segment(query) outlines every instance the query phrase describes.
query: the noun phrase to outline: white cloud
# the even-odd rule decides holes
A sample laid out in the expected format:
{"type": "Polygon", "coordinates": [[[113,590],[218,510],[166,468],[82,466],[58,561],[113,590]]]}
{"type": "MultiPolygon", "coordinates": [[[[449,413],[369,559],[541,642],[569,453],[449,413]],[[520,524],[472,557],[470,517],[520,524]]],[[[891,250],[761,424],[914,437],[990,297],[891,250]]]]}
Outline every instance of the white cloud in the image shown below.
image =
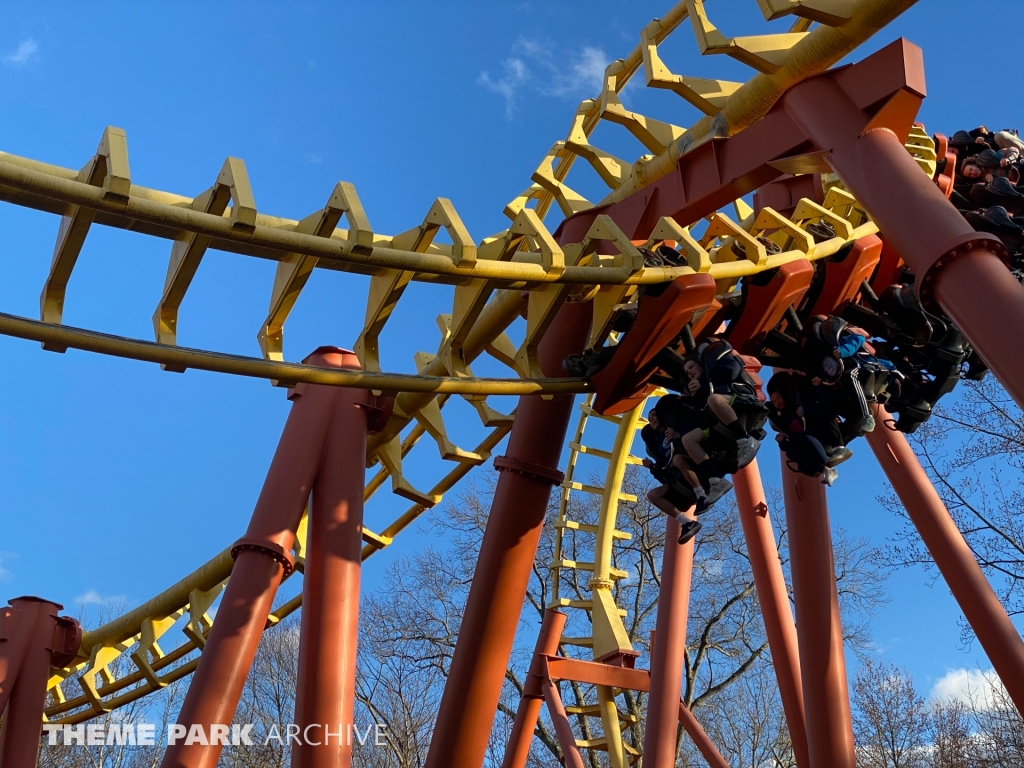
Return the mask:
{"type": "Polygon", "coordinates": [[[978,708],[990,709],[994,707],[992,690],[1001,688],[1002,684],[993,668],[986,670],[961,668],[950,670],[934,684],[930,694],[930,699],[935,702],[945,702],[956,700],[969,704],[973,702],[978,708]]]}
{"type": "Polygon", "coordinates": [[[15,51],[3,57],[3,64],[15,67],[22,67],[27,64],[38,59],[38,45],[33,38],[28,38],[20,43],[15,51]]]}
{"type": "Polygon", "coordinates": [[[488,71],[482,71],[477,79],[477,83],[496,93],[500,94],[504,99],[506,104],[506,117],[510,119],[514,111],[518,94],[523,85],[530,79],[529,69],[521,59],[510,57],[503,62],[504,76],[496,80],[491,77],[488,71]]]}
{"type": "Polygon", "coordinates": [[[314,164],[319,164],[323,162],[324,158],[323,154],[317,153],[307,153],[303,155],[303,161],[305,165],[314,164]]]}
{"type": "Polygon", "coordinates": [[[509,57],[502,62],[503,76],[495,78],[486,70],[480,73],[476,83],[502,96],[506,105],[506,118],[512,118],[521,94],[527,89],[543,96],[561,98],[578,98],[598,95],[609,59],[603,50],[588,45],[577,51],[560,52],[553,43],[521,37],[513,44],[509,57]]]}
{"type": "Polygon", "coordinates": [[[600,92],[605,71],[609,63],[608,57],[602,50],[587,46],[582,49],[567,71],[555,71],[550,83],[544,92],[554,96],[565,96],[578,95],[582,92],[588,95],[596,95],[600,92]]]}
{"type": "Polygon", "coordinates": [[[0,582],[7,582],[11,580],[13,576],[10,570],[4,567],[4,559],[10,557],[4,553],[0,553],[0,582]]]}
{"type": "Polygon", "coordinates": [[[122,595],[118,595],[104,596],[94,589],[90,589],[73,599],[75,603],[81,605],[108,605],[122,601],[124,599],[122,595]]]}

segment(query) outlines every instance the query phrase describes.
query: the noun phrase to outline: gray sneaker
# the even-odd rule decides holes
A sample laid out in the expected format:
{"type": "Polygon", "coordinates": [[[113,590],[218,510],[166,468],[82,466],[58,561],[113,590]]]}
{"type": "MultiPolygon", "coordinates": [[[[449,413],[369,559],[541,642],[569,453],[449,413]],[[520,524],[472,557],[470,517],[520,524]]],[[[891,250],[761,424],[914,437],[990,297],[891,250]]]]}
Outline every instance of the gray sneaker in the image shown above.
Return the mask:
{"type": "Polygon", "coordinates": [[[748,436],[737,441],[738,451],[737,462],[738,460],[738,468],[742,468],[746,466],[755,458],[761,443],[752,437],[748,436]]]}
{"type": "Polygon", "coordinates": [[[711,478],[709,485],[709,489],[707,497],[699,500],[695,510],[695,515],[700,515],[706,512],[732,488],[733,484],[724,478],[711,478]]]}
{"type": "Polygon", "coordinates": [[[852,457],[853,451],[843,446],[833,450],[829,457],[827,464],[828,467],[834,467],[838,465],[852,457]]]}

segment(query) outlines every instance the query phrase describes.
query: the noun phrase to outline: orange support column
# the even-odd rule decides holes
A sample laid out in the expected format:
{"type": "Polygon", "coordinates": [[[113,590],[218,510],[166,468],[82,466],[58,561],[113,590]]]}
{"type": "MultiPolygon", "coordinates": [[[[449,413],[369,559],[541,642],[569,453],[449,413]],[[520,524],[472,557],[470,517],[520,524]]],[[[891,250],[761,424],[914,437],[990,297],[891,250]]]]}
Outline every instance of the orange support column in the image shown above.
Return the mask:
{"type": "MultiPolygon", "coordinates": [[[[364,407],[365,393],[355,390],[341,390],[336,394],[325,447],[312,493],[312,503],[307,525],[307,543],[303,583],[303,598],[295,713],[295,723],[300,729],[300,742],[292,749],[292,768],[347,768],[351,763],[352,744],[349,734],[354,722],[356,665],[360,587],[364,483],[368,415],[364,407]]],[[[360,368],[356,355],[345,352],[340,367],[360,368]]]]}
{"type": "Polygon", "coordinates": [[[777,681],[798,768],[809,768],[809,760],[798,639],[781,562],[756,460],[733,475],[735,494],[756,588],[777,681]]]}
{"type": "Polygon", "coordinates": [[[897,493],[908,514],[1018,710],[1024,715],[1024,643],[974,557],[970,549],[903,434],[885,426],[893,417],[883,408],[878,408],[876,418],[877,428],[866,436],[875,455],[897,493]]]}
{"type": "Polygon", "coordinates": [[[573,732],[555,682],[550,679],[545,679],[542,683],[542,689],[559,745],[563,754],[563,762],[566,768],[585,768],[584,764],[576,744],[575,736],[573,732]]]}
{"type": "MultiPolygon", "coordinates": [[[[232,547],[235,564],[207,642],[176,722],[187,730],[194,724],[201,725],[208,734],[213,724],[230,725],[280,583],[293,566],[291,553],[295,532],[321,470],[328,472],[334,469],[322,463],[325,456],[348,456],[327,445],[338,409],[348,414],[356,397],[369,404],[373,397],[367,392],[320,385],[299,385],[288,395],[294,402],[245,536],[232,547]]],[[[163,768],[216,768],[222,745],[185,744],[184,736],[169,743],[162,762],[163,768]]],[[[306,360],[312,365],[332,367],[353,367],[355,355],[334,347],[321,347],[306,360]]],[[[346,538],[345,533],[331,533],[334,538],[324,544],[323,569],[333,577],[347,570],[337,562],[347,550],[337,540],[346,538]]],[[[332,516],[337,516],[337,485],[325,485],[327,526],[332,516]]],[[[347,439],[364,445],[365,427],[362,434],[349,434],[347,439]]],[[[357,427],[357,417],[343,417],[339,423],[357,427]]],[[[341,686],[341,682],[324,680],[324,684],[341,686]]],[[[365,462],[365,456],[359,456],[360,468],[365,462]]],[[[343,631],[352,632],[347,624],[343,631]]]]}
{"type": "Polygon", "coordinates": [[[501,768],[525,768],[536,727],[544,700],[542,668],[546,666],[540,656],[554,656],[557,652],[559,643],[567,618],[566,614],[550,609],[546,609],[538,637],[530,670],[526,680],[518,709],[515,717],[501,768]]]}
{"type": "Polygon", "coordinates": [[[695,541],[691,540],[681,547],[677,542],[680,530],[679,522],[673,517],[666,516],[666,528],[659,601],[650,672],[650,688],[643,746],[644,765],[648,768],[672,768],[676,763],[681,684],[684,668],[688,612],[695,541]]]}
{"type": "MultiPolygon", "coordinates": [[[[426,762],[426,768],[479,768],[483,764],[552,488],[562,480],[557,469],[573,404],[572,396],[546,400],[538,396],[521,397],[505,456],[494,459],[500,473],[426,762]]],[[[583,348],[591,319],[590,304],[564,304],[542,341],[539,352],[541,365],[546,376],[561,376],[561,360],[583,348]]]]}
{"type": "Polygon", "coordinates": [[[830,527],[824,486],[819,479],[792,472],[786,465],[783,457],[783,482],[791,561],[810,768],[856,768],[848,687],[830,527]]]}
{"type": "Polygon", "coordinates": [[[710,768],[731,768],[693,714],[681,699],[678,703],[678,721],[694,743],[708,764],[710,768]]]}
{"type": "Polygon", "coordinates": [[[71,662],[79,648],[82,634],[78,621],[58,615],[62,605],[35,597],[20,597],[9,601],[9,607],[0,609],[0,712],[3,716],[3,729],[0,735],[0,768],[35,768],[39,753],[47,686],[51,666],[62,666],[71,662]]]}

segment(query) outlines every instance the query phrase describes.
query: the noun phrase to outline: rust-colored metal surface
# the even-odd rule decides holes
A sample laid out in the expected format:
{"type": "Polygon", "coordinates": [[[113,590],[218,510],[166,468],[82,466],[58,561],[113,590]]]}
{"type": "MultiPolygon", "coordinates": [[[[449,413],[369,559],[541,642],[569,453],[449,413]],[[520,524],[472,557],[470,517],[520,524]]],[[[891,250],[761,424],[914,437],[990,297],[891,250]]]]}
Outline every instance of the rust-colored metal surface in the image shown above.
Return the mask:
{"type": "Polygon", "coordinates": [[[888,427],[892,417],[884,408],[878,407],[876,414],[877,428],[866,436],[869,444],[958,604],[1018,710],[1024,713],[1024,642],[1008,616],[998,597],[985,577],[974,556],[903,434],[888,427]]]}
{"type": "Polygon", "coordinates": [[[775,535],[756,459],[733,475],[737,507],[743,530],[775,673],[798,768],[806,768],[810,766],[807,744],[807,732],[797,631],[790,604],[789,595],[776,543],[775,535]]]}
{"type": "Polygon", "coordinates": [[[528,759],[536,725],[542,708],[544,697],[543,687],[544,673],[542,657],[555,655],[567,618],[566,614],[548,608],[544,614],[529,672],[525,681],[523,692],[512,727],[507,747],[503,757],[502,768],[525,768],[528,759]]]}
{"type": "MultiPolygon", "coordinates": [[[[428,755],[426,768],[479,768],[483,761],[551,492],[552,480],[534,473],[509,469],[501,473],[497,484],[474,575],[428,755]]],[[[573,402],[572,396],[551,399],[521,398],[505,457],[550,471],[557,470],[573,402]]],[[[590,325],[590,309],[584,304],[567,304],[561,309],[539,350],[540,365],[549,375],[557,372],[566,356],[581,351],[590,325]]]]}
{"type": "MultiPolygon", "coordinates": [[[[364,468],[368,422],[375,415],[382,422],[380,409],[367,409],[365,395],[353,389],[340,389],[335,396],[335,404],[330,414],[328,432],[312,493],[312,501],[308,521],[296,697],[295,722],[304,737],[292,750],[293,768],[348,768],[351,762],[352,745],[348,735],[355,722],[355,699],[362,539],[364,468]],[[333,736],[326,731],[330,724],[333,736]]],[[[336,366],[359,368],[355,355],[346,352],[336,366]]]]}
{"type": "Polygon", "coordinates": [[[786,465],[783,457],[783,486],[789,539],[800,665],[806,721],[810,768],[856,768],[849,695],[830,526],[824,485],[818,479],[793,472],[786,465]]]}
{"type": "Polygon", "coordinates": [[[684,668],[690,591],[695,543],[693,539],[682,546],[676,544],[681,526],[675,517],[666,517],[666,527],[654,645],[651,652],[650,688],[643,748],[644,761],[648,768],[672,768],[676,764],[678,724],[680,720],[680,693],[684,668]]]}
{"type": "MultiPolygon", "coordinates": [[[[181,725],[230,725],[282,577],[292,568],[296,529],[312,492],[323,489],[321,531],[326,530],[338,512],[339,494],[350,492],[352,478],[363,469],[362,455],[338,445],[346,440],[365,447],[367,415],[357,404],[377,409],[377,399],[367,392],[319,385],[297,385],[289,395],[294,402],[246,534],[233,548],[235,564],[214,625],[176,722],[181,725]],[[360,460],[343,469],[330,466],[325,459],[359,456],[360,460]],[[335,470],[342,474],[339,479],[326,479],[335,470]]],[[[316,615],[306,614],[303,623],[315,622],[304,646],[314,665],[321,657],[334,675],[311,683],[309,666],[304,664],[300,684],[303,695],[299,716],[318,716],[330,708],[332,717],[351,715],[353,702],[342,703],[355,681],[345,684],[343,675],[354,675],[354,637],[323,637],[339,627],[324,626],[316,615]]],[[[352,542],[348,532],[361,526],[360,521],[344,519],[348,530],[319,543],[320,562],[313,565],[317,608],[329,610],[346,623],[351,635],[357,615],[349,583],[325,584],[325,579],[357,579],[354,588],[358,594],[358,568],[350,565],[352,542]],[[325,600],[341,601],[325,607],[325,600]]],[[[222,745],[177,742],[168,745],[162,767],[213,768],[217,763],[222,745]]],[[[321,347],[308,358],[316,365],[340,368],[359,366],[352,353],[332,347],[321,347]]],[[[330,764],[341,765],[349,746],[330,764]]],[[[356,494],[361,510],[362,486],[356,494]]]]}
{"type": "Polygon", "coordinates": [[[0,714],[3,718],[0,734],[0,768],[34,768],[38,757],[48,679],[51,667],[65,664],[76,654],[81,638],[81,629],[76,620],[58,615],[62,605],[35,597],[21,597],[9,600],[9,606],[0,609],[0,714]]]}

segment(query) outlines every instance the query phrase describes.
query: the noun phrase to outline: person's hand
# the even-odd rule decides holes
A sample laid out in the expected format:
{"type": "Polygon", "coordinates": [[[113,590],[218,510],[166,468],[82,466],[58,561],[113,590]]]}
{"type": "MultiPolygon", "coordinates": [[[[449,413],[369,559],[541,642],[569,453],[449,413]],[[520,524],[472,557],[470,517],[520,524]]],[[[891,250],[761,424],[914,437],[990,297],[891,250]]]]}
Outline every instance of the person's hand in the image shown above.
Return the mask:
{"type": "Polygon", "coordinates": [[[1016,158],[1012,157],[1005,157],[1000,160],[1000,167],[1008,167],[1013,163],[1016,158]]]}
{"type": "Polygon", "coordinates": [[[782,443],[785,439],[785,438],[782,434],[778,433],[775,436],[775,438],[778,443],[782,443]]]}
{"type": "Polygon", "coordinates": [[[841,354],[840,350],[836,349],[837,350],[833,350],[832,354],[834,358],[839,359],[841,359],[841,354]]]}
{"type": "Polygon", "coordinates": [[[688,389],[691,395],[695,395],[699,391],[700,387],[700,382],[697,380],[691,380],[688,384],[688,389]]]}
{"type": "Polygon", "coordinates": [[[802,419],[804,416],[804,410],[801,406],[796,409],[796,414],[802,419]]]}
{"type": "Polygon", "coordinates": [[[674,429],[670,428],[666,428],[664,434],[669,441],[679,439],[679,434],[674,429]]]}
{"type": "Polygon", "coordinates": [[[822,380],[820,377],[814,376],[816,377],[812,377],[811,381],[812,385],[817,386],[821,384],[822,380]]]}
{"type": "Polygon", "coordinates": [[[648,469],[654,469],[654,464],[652,460],[648,458],[644,458],[642,461],[643,466],[648,469]]]}
{"type": "Polygon", "coordinates": [[[984,138],[980,136],[976,138],[974,143],[979,144],[986,144],[986,142],[984,138]]]}

